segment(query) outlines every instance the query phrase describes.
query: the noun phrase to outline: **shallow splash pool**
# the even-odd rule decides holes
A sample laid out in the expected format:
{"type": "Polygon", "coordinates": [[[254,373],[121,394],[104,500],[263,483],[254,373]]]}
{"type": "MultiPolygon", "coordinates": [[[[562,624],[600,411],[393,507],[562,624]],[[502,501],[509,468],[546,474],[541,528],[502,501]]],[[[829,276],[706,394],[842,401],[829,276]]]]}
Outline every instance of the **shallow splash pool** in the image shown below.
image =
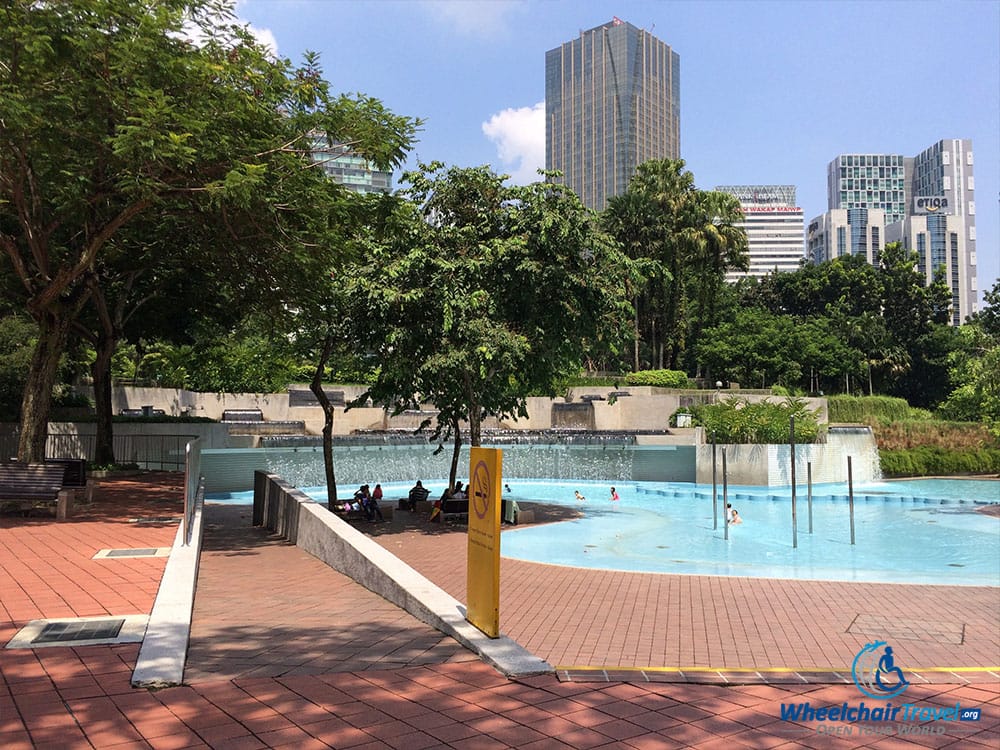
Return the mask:
{"type": "MultiPolygon", "coordinates": [[[[548,564],[642,572],[849,581],[1000,586],[1000,518],[976,512],[977,507],[1000,500],[1000,482],[984,480],[915,480],[855,486],[855,545],[851,545],[847,485],[821,485],[813,489],[813,533],[809,533],[806,487],[797,489],[797,548],[793,548],[789,488],[729,487],[728,498],[745,522],[730,527],[727,541],[722,521],[713,529],[712,486],[674,483],[617,483],[620,503],[610,502],[610,483],[514,480],[507,498],[572,506],[584,513],[581,518],[561,523],[507,529],[502,536],[501,554],[505,557],[548,564]],[[575,501],[574,490],[580,490],[587,500],[575,501]]],[[[208,497],[208,501],[252,502],[252,492],[208,497]]],[[[386,500],[404,495],[408,486],[384,485],[386,500]]],[[[325,503],[325,488],[303,488],[313,498],[325,503]]],[[[433,497],[444,485],[428,483],[433,497]]],[[[722,505],[721,485],[716,500],[722,505]]]]}

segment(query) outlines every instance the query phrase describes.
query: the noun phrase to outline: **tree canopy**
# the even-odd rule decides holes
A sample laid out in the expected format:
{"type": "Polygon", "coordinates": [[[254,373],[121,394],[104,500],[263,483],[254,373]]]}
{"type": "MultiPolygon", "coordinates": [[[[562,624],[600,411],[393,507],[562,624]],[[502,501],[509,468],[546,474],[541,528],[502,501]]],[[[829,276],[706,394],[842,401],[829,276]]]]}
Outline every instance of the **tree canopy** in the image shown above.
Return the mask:
{"type": "MultiPolygon", "coordinates": [[[[284,301],[280,291],[316,277],[340,227],[330,200],[337,190],[314,169],[308,140],[317,131],[386,167],[399,163],[420,123],[388,113],[376,98],[333,96],[313,55],[300,68],[274,56],[233,20],[231,3],[224,0],[70,0],[48,3],[15,0],[0,7],[0,247],[17,281],[25,309],[39,328],[23,402],[19,457],[27,461],[44,456],[45,425],[57,366],[71,327],[91,299],[108,312],[121,302],[105,295],[123,292],[136,273],[155,274],[158,266],[181,263],[190,246],[175,239],[188,231],[206,240],[202,252],[230,251],[217,266],[236,288],[269,290],[269,299],[284,301]]],[[[105,336],[117,336],[112,315],[99,323],[105,336]]]]}
{"type": "Polygon", "coordinates": [[[727,270],[748,267],[746,232],[736,225],[744,218],[738,200],[730,194],[700,191],[682,160],[652,160],[639,166],[626,193],[612,198],[603,216],[604,225],[636,263],[639,280],[631,289],[635,315],[633,323],[633,369],[643,366],[675,369],[689,365],[687,350],[701,330],[718,322],[718,304],[727,270]]]}
{"type": "Polygon", "coordinates": [[[404,175],[405,186],[389,220],[393,227],[372,243],[352,279],[350,296],[358,343],[376,352],[377,378],[369,393],[377,401],[402,409],[413,406],[415,398],[432,403],[439,412],[436,435],[458,437],[459,423],[468,421],[472,445],[479,445],[482,419],[487,416],[502,418],[525,416],[526,396],[538,392],[553,392],[559,376],[576,372],[589,346],[618,347],[630,314],[626,293],[629,261],[597,226],[593,216],[566,187],[538,182],[524,187],[512,187],[487,168],[448,168],[435,162],[404,175]]]}

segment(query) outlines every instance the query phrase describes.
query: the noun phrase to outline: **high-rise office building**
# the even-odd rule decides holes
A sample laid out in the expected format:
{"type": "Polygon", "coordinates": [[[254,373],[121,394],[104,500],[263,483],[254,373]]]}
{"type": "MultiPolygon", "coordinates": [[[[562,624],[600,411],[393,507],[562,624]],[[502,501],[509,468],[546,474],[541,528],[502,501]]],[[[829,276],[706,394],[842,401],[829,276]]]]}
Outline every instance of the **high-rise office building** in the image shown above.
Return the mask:
{"type": "Polygon", "coordinates": [[[919,268],[930,280],[936,269],[943,268],[952,294],[952,322],[957,326],[978,309],[975,206],[974,156],[970,139],[945,139],[934,144],[913,158],[910,182],[912,197],[902,231],[892,228],[891,238],[902,241],[905,248],[917,251],[919,268]],[[943,260],[933,252],[942,235],[946,236],[946,249],[943,260]],[[921,234],[930,251],[930,259],[920,256],[921,234]],[[948,219],[934,219],[943,214],[948,219]]]}
{"type": "Polygon", "coordinates": [[[902,220],[906,213],[907,189],[906,170],[906,159],[902,155],[878,154],[848,154],[839,156],[828,164],[828,209],[880,209],[885,212],[886,222],[890,224],[902,220]]]}
{"type": "Polygon", "coordinates": [[[603,211],[609,198],[624,193],[638,165],[651,159],[680,158],[680,98],[679,55],[649,32],[616,18],[608,23],[580,33],[579,37],[546,52],[546,169],[563,172],[562,181],[573,189],[587,207],[603,211]]]}
{"type": "Polygon", "coordinates": [[[729,271],[726,276],[728,282],[751,276],[760,277],[772,272],[796,271],[804,258],[804,222],[802,208],[796,205],[796,188],[792,185],[750,185],[746,186],[716,186],[716,191],[729,193],[739,199],[745,218],[739,225],[747,232],[749,267],[748,271],[729,271]]]}
{"type": "Polygon", "coordinates": [[[311,157],[329,178],[355,192],[366,193],[389,192],[392,186],[392,173],[377,169],[362,156],[352,151],[349,146],[338,143],[328,144],[325,134],[313,133],[310,138],[311,157]]]}
{"type": "Polygon", "coordinates": [[[974,266],[970,277],[970,266],[966,259],[970,257],[966,228],[961,216],[935,212],[911,216],[887,228],[887,241],[900,241],[907,250],[916,251],[918,256],[917,267],[928,284],[934,280],[935,272],[939,270],[943,271],[943,279],[951,291],[951,324],[960,325],[975,308],[975,279],[974,266]]]}
{"type": "Polygon", "coordinates": [[[945,139],[937,142],[912,158],[893,154],[850,154],[837,156],[828,166],[828,205],[832,210],[810,222],[807,238],[807,254],[814,263],[844,254],[864,252],[871,263],[878,263],[879,242],[902,242],[905,249],[917,252],[919,269],[929,283],[941,269],[952,294],[951,322],[957,326],[978,309],[975,210],[974,158],[971,141],[967,139],[945,139]],[[841,217],[836,211],[846,209],[848,215],[841,217]],[[875,210],[886,213],[881,220],[875,210]]]}
{"type": "Polygon", "coordinates": [[[806,240],[806,254],[811,263],[821,263],[845,255],[862,255],[871,265],[877,265],[885,239],[886,214],[882,208],[861,208],[841,209],[834,208],[812,219],[809,223],[806,240]]]}

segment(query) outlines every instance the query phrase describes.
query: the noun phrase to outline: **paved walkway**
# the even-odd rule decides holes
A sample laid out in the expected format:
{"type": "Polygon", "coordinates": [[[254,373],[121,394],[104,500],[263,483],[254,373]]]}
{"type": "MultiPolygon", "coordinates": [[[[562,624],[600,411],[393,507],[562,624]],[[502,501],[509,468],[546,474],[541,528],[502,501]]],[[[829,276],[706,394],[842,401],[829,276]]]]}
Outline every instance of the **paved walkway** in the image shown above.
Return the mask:
{"type": "MultiPolygon", "coordinates": [[[[948,676],[949,683],[912,684],[905,701],[926,708],[980,708],[977,722],[821,722],[814,718],[782,719],[782,704],[857,705],[861,697],[853,684],[684,684],[650,681],[645,671],[623,681],[561,681],[552,675],[509,681],[465,652],[294,549],[247,527],[238,511],[226,510],[208,519],[186,686],[153,691],[131,689],[129,678],[139,648],[132,645],[0,650],[0,748],[331,748],[635,748],[999,747],[1000,741],[1000,685],[995,674],[970,685],[964,671],[948,676]],[[851,729],[849,736],[832,737],[818,730],[851,729]],[[897,734],[912,727],[940,734],[897,734]]],[[[859,616],[891,611],[912,629],[893,637],[901,667],[997,665],[996,626],[1000,621],[1000,593],[993,589],[809,584],[691,577],[591,574],[503,561],[502,628],[534,652],[561,666],[707,666],[736,669],[740,664],[840,668],[869,636],[853,630],[859,616]],[[952,632],[929,624],[963,622],[962,643],[942,644],[952,632]]],[[[91,560],[99,549],[167,547],[176,532],[175,524],[153,521],[179,513],[180,477],[148,474],[139,481],[104,482],[92,507],[65,524],[46,519],[0,518],[0,638],[5,644],[30,618],[149,613],[164,563],[163,558],[91,560]]],[[[462,538],[450,531],[415,526],[403,520],[370,528],[380,541],[460,599],[464,592],[462,538]]]]}

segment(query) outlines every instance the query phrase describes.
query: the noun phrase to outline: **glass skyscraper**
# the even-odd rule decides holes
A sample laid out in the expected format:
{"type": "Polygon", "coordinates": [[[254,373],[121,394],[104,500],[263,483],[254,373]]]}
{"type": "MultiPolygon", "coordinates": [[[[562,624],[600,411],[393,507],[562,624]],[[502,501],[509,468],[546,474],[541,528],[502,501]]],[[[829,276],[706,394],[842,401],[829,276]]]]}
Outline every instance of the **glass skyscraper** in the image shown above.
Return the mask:
{"type": "Polygon", "coordinates": [[[362,193],[383,193],[390,192],[392,187],[392,173],[378,169],[363,157],[356,153],[347,145],[339,143],[329,143],[322,133],[311,133],[310,138],[311,157],[329,178],[355,192],[362,193]]]}
{"type": "Polygon", "coordinates": [[[608,23],[580,33],[578,38],[546,52],[546,169],[563,172],[562,181],[573,189],[587,207],[603,211],[610,197],[624,193],[638,165],[650,159],[680,158],[680,96],[679,55],[649,32],[616,18],[608,23]]]}

